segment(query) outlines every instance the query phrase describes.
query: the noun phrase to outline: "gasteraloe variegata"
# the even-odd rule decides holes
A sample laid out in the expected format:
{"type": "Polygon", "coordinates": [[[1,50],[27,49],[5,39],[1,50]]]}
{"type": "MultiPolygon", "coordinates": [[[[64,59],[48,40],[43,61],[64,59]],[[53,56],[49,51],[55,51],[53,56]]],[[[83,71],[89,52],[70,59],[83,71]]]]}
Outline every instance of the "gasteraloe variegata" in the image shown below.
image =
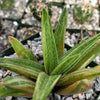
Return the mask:
{"type": "Polygon", "coordinates": [[[39,64],[37,60],[30,50],[26,50],[20,42],[16,39],[10,36],[9,35],[9,39],[13,47],[19,58],[20,59],[4,58],[0,58],[0,68],[2,68],[10,70],[19,74],[23,76],[15,77],[7,77],[1,82],[0,87],[0,98],[7,96],[19,96],[32,97],[33,100],[46,100],[46,99],[52,91],[61,95],[73,94],[86,91],[87,89],[91,88],[93,79],[98,76],[100,76],[100,66],[97,66],[93,68],[89,69],[84,68],[94,59],[94,58],[100,54],[100,34],[95,35],[95,36],[88,39],[83,42],[82,42],[71,49],[64,54],[64,38],[66,29],[67,19],[67,12],[66,8],[64,9],[57,27],[54,34],[52,27],[49,15],[45,9],[43,9],[42,16],[42,45],[43,53],[44,65],[39,64]]]}

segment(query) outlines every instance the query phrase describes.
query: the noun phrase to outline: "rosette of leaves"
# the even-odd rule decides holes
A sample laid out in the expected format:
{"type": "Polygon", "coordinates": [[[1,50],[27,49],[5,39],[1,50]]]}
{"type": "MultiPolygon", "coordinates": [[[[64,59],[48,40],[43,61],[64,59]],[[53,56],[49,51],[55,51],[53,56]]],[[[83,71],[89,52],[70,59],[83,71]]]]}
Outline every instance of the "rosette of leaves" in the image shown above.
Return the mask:
{"type": "MultiPolygon", "coordinates": [[[[81,5],[77,5],[79,4],[75,5],[74,9],[73,10],[73,14],[75,21],[81,24],[85,23],[83,22],[88,22],[91,18],[93,15],[93,9],[89,9],[87,8],[83,9],[82,6],[85,4],[81,5]]],[[[90,5],[86,5],[84,6],[88,6],[90,5]]]]}
{"type": "Polygon", "coordinates": [[[14,4],[14,0],[0,0],[0,9],[5,10],[11,10],[13,8],[14,4]]]}
{"type": "Polygon", "coordinates": [[[100,54],[100,34],[95,35],[95,36],[90,38],[85,41],[82,42],[71,49],[64,53],[64,38],[66,30],[67,18],[67,11],[65,7],[61,16],[57,27],[54,34],[53,35],[53,31],[49,15],[45,9],[43,9],[42,16],[42,45],[43,53],[44,65],[39,64],[37,60],[33,54],[32,51],[25,49],[21,43],[16,39],[10,36],[9,39],[13,47],[19,58],[18,59],[6,58],[0,58],[0,68],[2,68],[10,70],[21,75],[20,77],[16,76],[14,77],[12,76],[4,78],[0,85],[0,98],[7,96],[19,96],[32,97],[32,100],[46,100],[46,99],[52,91],[61,95],[73,94],[83,92],[87,90],[92,87],[93,81],[95,77],[100,76],[100,66],[97,66],[93,68],[89,69],[84,68],[94,59],[94,58],[100,54]]]}

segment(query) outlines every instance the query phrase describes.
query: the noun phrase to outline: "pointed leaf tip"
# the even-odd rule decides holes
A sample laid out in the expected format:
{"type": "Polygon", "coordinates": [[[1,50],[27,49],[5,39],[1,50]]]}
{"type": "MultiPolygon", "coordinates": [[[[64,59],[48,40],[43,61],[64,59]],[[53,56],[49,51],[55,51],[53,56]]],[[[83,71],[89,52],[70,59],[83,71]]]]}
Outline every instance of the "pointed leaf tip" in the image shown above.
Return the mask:
{"type": "Polygon", "coordinates": [[[42,12],[47,13],[47,11],[44,7],[42,12]]]}
{"type": "Polygon", "coordinates": [[[61,57],[64,53],[64,46],[65,36],[67,23],[67,19],[68,13],[67,15],[67,10],[65,7],[64,9],[59,20],[59,22],[55,31],[55,35],[54,33],[56,45],[57,49],[58,57],[61,57]]]}
{"type": "Polygon", "coordinates": [[[14,38],[12,36],[8,36],[9,40],[13,40],[14,38]]]}
{"type": "Polygon", "coordinates": [[[44,9],[43,7],[43,11],[46,11],[45,7],[44,9]]]}
{"type": "Polygon", "coordinates": [[[58,57],[57,52],[56,45],[53,32],[52,25],[50,19],[50,17],[48,13],[44,7],[44,9],[42,15],[42,42],[43,56],[45,69],[46,73],[49,73],[50,74],[57,65],[58,63],[58,57]]]}
{"type": "Polygon", "coordinates": [[[63,11],[67,11],[67,10],[66,6],[63,11]]]}
{"type": "Polygon", "coordinates": [[[15,38],[11,36],[8,37],[11,44],[14,50],[18,56],[19,58],[23,59],[27,59],[35,61],[37,61],[36,57],[34,55],[31,50],[25,49],[23,45],[20,41],[15,38]]]}
{"type": "Polygon", "coordinates": [[[11,36],[8,37],[11,44],[13,48],[14,49],[18,56],[20,56],[20,55],[25,49],[20,41],[19,41],[15,38],[11,36]]]}

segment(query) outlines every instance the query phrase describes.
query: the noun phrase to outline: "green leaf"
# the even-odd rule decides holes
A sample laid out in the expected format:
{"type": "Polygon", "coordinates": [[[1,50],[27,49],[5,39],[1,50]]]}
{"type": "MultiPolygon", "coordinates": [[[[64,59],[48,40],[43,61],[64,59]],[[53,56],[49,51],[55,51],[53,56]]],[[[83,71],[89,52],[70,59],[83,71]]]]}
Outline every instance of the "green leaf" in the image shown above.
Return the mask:
{"type": "Polygon", "coordinates": [[[97,66],[99,67],[88,69],[83,69],[76,71],[73,72],[68,74],[64,77],[59,80],[57,84],[57,86],[67,86],[72,84],[77,81],[84,79],[93,79],[97,77],[98,76],[100,76],[100,66],[97,66]]]}
{"type": "Polygon", "coordinates": [[[73,95],[74,94],[83,92],[91,88],[92,88],[93,82],[90,80],[85,79],[83,80],[82,80],[75,82],[72,84],[68,86],[61,88],[57,91],[58,94],[63,95],[73,95]]]}
{"type": "Polygon", "coordinates": [[[23,92],[23,91],[10,88],[3,86],[0,84],[0,98],[2,98],[8,96],[18,96],[31,97],[32,95],[28,93],[23,92]]]}
{"type": "Polygon", "coordinates": [[[59,58],[59,63],[63,61],[63,59],[64,59],[72,55],[78,54],[80,51],[80,53],[85,52],[85,53],[92,48],[93,48],[93,46],[97,43],[100,38],[100,34],[98,34],[94,36],[78,44],[74,47],[67,51],[63,56],[59,58]]]}
{"type": "Polygon", "coordinates": [[[19,57],[19,58],[32,60],[34,61],[38,61],[37,60],[33,54],[32,51],[25,49],[21,42],[16,39],[16,38],[9,36],[9,39],[12,46],[15,51],[19,57]]]}
{"type": "Polygon", "coordinates": [[[81,53],[80,54],[79,58],[78,56],[77,59],[72,62],[68,67],[67,65],[67,69],[66,73],[67,73],[73,68],[74,68],[77,63],[79,63],[79,61],[80,61],[93,49],[97,44],[100,40],[100,34],[96,35],[93,37],[81,43],[74,47],[62,56],[59,60],[59,64],[63,62],[62,61],[65,59],[69,59],[68,58],[73,55],[81,53]]]}
{"type": "Polygon", "coordinates": [[[65,59],[61,62],[63,63],[58,64],[58,65],[53,71],[51,74],[54,75],[62,74],[63,76],[65,74],[67,70],[67,66],[71,64],[79,55],[79,54],[71,56],[67,59],[65,59]]]}
{"type": "Polygon", "coordinates": [[[83,57],[82,60],[79,61],[79,64],[78,62],[70,72],[72,72],[80,68],[80,69],[84,68],[92,61],[100,54],[100,40],[94,47],[93,49],[86,54],[87,55],[83,57]]]}
{"type": "Polygon", "coordinates": [[[67,22],[67,11],[66,7],[63,11],[58,24],[57,28],[56,28],[54,36],[55,36],[55,40],[58,54],[59,57],[63,55],[64,53],[64,45],[65,35],[67,22]]]}
{"type": "Polygon", "coordinates": [[[39,73],[44,71],[44,66],[37,63],[37,62],[29,60],[19,59],[4,58],[0,58],[0,68],[2,68],[10,70],[17,73],[25,76],[31,78],[36,79],[39,73]]]}
{"type": "Polygon", "coordinates": [[[44,73],[40,73],[37,79],[37,80],[34,92],[33,97],[33,99],[31,100],[46,100],[46,99],[54,87],[57,81],[59,80],[60,76],[61,75],[57,75],[49,76],[48,75],[44,73]]]}
{"type": "Polygon", "coordinates": [[[26,78],[19,76],[16,77],[8,77],[3,80],[2,85],[6,87],[7,87],[18,90],[23,91],[27,93],[30,93],[32,95],[34,90],[35,84],[36,83],[26,78]]]}
{"type": "Polygon", "coordinates": [[[26,50],[21,53],[20,58],[21,59],[26,59],[34,61],[38,61],[37,60],[33,54],[31,50],[26,49],[26,50]]]}
{"type": "Polygon", "coordinates": [[[56,67],[58,63],[58,59],[56,47],[55,41],[54,37],[51,23],[50,18],[46,10],[44,9],[43,8],[42,17],[42,41],[43,55],[45,69],[46,73],[51,73],[55,67],[56,67]]]}

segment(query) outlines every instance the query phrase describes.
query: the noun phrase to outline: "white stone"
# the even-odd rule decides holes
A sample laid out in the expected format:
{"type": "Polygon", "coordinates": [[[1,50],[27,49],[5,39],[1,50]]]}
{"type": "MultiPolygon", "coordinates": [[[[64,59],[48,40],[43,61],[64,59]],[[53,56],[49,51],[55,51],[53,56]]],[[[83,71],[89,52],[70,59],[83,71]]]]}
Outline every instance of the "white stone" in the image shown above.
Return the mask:
{"type": "Polygon", "coordinates": [[[43,53],[44,52],[40,51],[38,53],[40,57],[43,57],[43,53]]]}
{"type": "Polygon", "coordinates": [[[39,45],[38,47],[41,51],[42,49],[42,45],[39,45]]]}
{"type": "Polygon", "coordinates": [[[66,100],[73,100],[72,97],[67,97],[69,98],[63,99],[66,100]]]}
{"type": "Polygon", "coordinates": [[[30,8],[28,7],[25,9],[26,13],[31,13],[30,10],[30,8]]]}
{"type": "Polygon", "coordinates": [[[86,99],[88,99],[93,95],[91,93],[86,93],[86,99]]]}
{"type": "Polygon", "coordinates": [[[100,96],[96,99],[99,100],[100,100],[100,96]]]}
{"type": "Polygon", "coordinates": [[[13,21],[13,24],[16,26],[18,26],[18,23],[15,21],[13,21]]]}
{"type": "Polygon", "coordinates": [[[9,56],[4,56],[4,58],[18,58],[17,54],[15,53],[9,56]]]}
{"type": "Polygon", "coordinates": [[[35,52],[36,51],[36,47],[32,47],[32,51],[35,52]]]}
{"type": "Polygon", "coordinates": [[[1,73],[0,73],[0,77],[1,79],[3,74],[1,73]]]}
{"type": "Polygon", "coordinates": [[[65,42],[66,44],[70,45],[70,39],[66,39],[65,42]]]}
{"type": "Polygon", "coordinates": [[[31,45],[32,44],[30,40],[28,40],[27,43],[29,45],[31,45]]]}
{"type": "Polygon", "coordinates": [[[39,32],[40,37],[42,34],[42,32],[39,32]]]}
{"type": "Polygon", "coordinates": [[[83,100],[85,97],[84,93],[82,93],[78,95],[80,100],[83,100]]]}
{"type": "Polygon", "coordinates": [[[75,41],[76,41],[76,39],[75,35],[71,35],[72,40],[75,41]]]}
{"type": "Polygon", "coordinates": [[[20,1],[16,1],[15,4],[16,9],[18,6],[19,8],[20,2],[20,1]]]}
{"type": "Polygon", "coordinates": [[[67,8],[70,8],[70,6],[71,5],[67,4],[67,8]]]}
{"type": "Polygon", "coordinates": [[[3,11],[0,10],[0,17],[3,17],[4,15],[3,11]]]}
{"type": "Polygon", "coordinates": [[[71,97],[76,98],[78,97],[78,94],[75,94],[71,97]]]}
{"type": "Polygon", "coordinates": [[[99,63],[100,63],[100,57],[98,55],[95,59],[96,62],[99,63]]]}
{"type": "Polygon", "coordinates": [[[8,96],[7,95],[6,100],[12,100],[12,96],[8,96]]]}

